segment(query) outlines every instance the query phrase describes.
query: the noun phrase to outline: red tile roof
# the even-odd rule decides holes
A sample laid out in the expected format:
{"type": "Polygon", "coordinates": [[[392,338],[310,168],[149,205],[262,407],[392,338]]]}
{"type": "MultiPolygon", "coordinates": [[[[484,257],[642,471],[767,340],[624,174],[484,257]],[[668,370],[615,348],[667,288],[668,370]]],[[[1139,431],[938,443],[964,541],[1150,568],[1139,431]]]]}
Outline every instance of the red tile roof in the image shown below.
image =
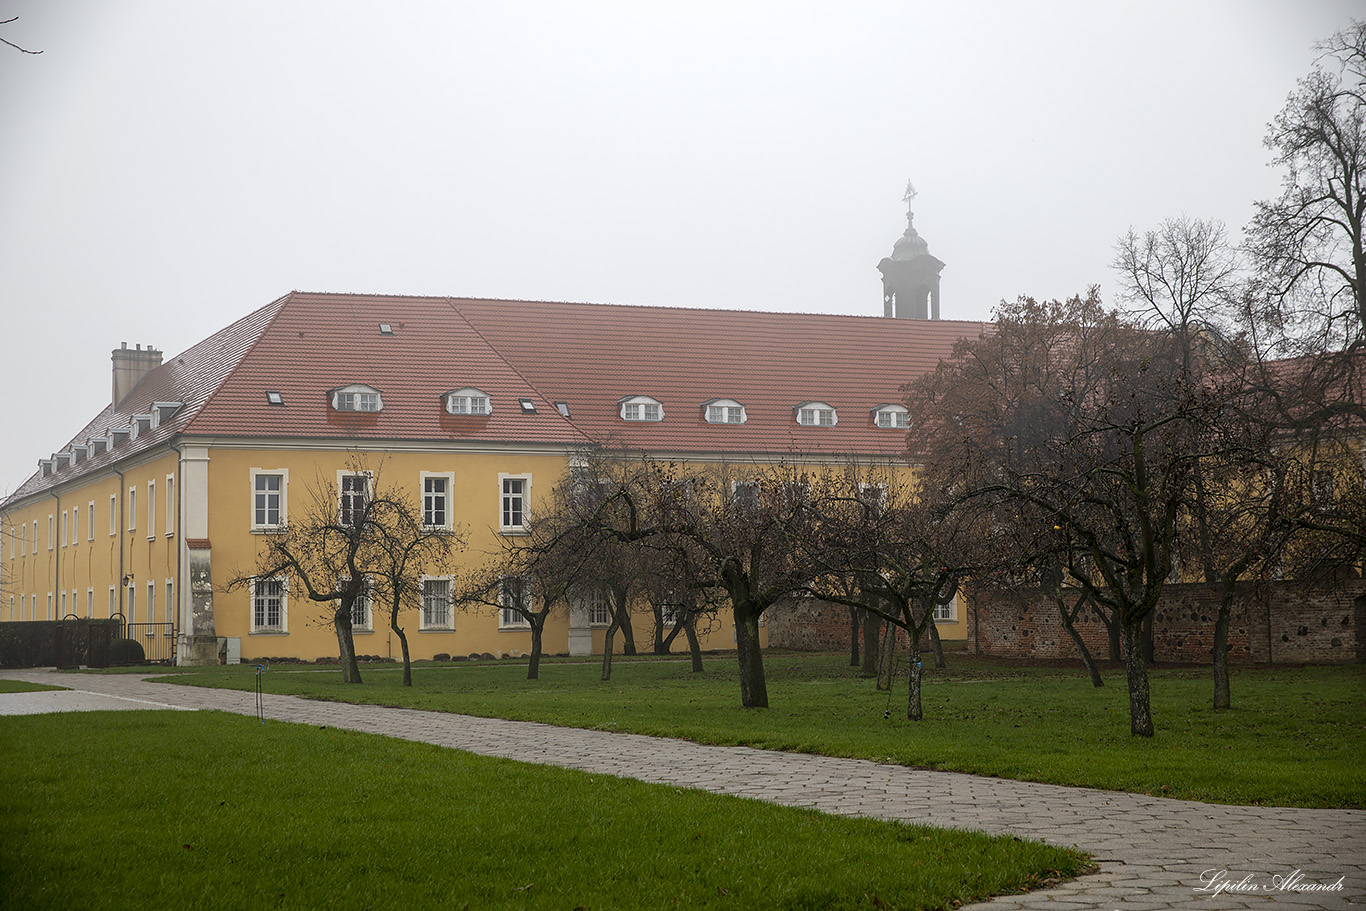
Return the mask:
{"type": "Polygon", "coordinates": [[[182,436],[580,445],[592,441],[657,451],[750,454],[896,454],[904,450],[904,431],[875,427],[870,411],[879,404],[899,402],[901,383],[932,368],[959,338],[977,336],[989,323],[567,303],[293,292],[223,329],[147,374],[117,409],[107,407],[64,447],[127,425],[155,401],[181,401],[184,406],[154,431],[46,477],[36,473],[10,497],[19,499],[182,436]],[[327,391],[357,382],[381,390],[384,408],[378,413],[339,413],[331,409],[327,391]],[[477,387],[489,395],[494,409],[488,417],[448,415],[442,394],[466,387],[477,387]],[[666,417],[660,422],[621,421],[618,401],[636,394],[660,400],[666,417]],[[746,407],[746,424],[708,424],[703,418],[704,401],[732,398],[746,407]],[[799,427],[794,408],[811,400],[835,407],[839,423],[833,427],[799,427]],[[517,399],[532,399],[537,413],[522,414],[517,399]],[[553,402],[567,401],[572,418],[561,417],[553,402]],[[269,405],[266,391],[280,392],[284,405],[269,405]],[[391,324],[393,335],[380,334],[379,323],[391,324]]]}

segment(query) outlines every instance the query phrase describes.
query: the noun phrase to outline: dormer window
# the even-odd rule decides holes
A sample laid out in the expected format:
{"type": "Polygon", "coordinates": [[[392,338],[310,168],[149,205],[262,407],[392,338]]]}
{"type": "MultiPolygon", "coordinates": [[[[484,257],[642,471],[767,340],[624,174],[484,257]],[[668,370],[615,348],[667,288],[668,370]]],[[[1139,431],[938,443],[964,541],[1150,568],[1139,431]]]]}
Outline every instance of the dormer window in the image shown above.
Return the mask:
{"type": "Polygon", "coordinates": [[[108,449],[110,445],[110,440],[106,437],[95,437],[88,441],[90,448],[90,454],[92,458],[100,454],[108,449]]]}
{"type": "Polygon", "coordinates": [[[705,418],[708,423],[725,424],[739,424],[746,422],[747,416],[744,406],[736,401],[728,399],[716,399],[704,403],[705,418]]]}
{"type": "Polygon", "coordinates": [[[382,410],[382,401],[380,392],[372,387],[361,384],[353,384],[348,386],[333,390],[331,394],[333,410],[341,412],[377,412],[382,410]]]}
{"type": "Polygon", "coordinates": [[[178,402],[161,402],[160,401],[152,403],[153,412],[156,416],[156,425],[164,422],[171,417],[182,407],[182,403],[178,402]]]}
{"type": "Polygon", "coordinates": [[[663,420],[662,404],[657,400],[648,396],[636,396],[623,399],[619,401],[621,419],[628,421],[639,421],[655,422],[663,420]]]}
{"type": "Polygon", "coordinates": [[[89,449],[88,445],[74,444],[71,448],[72,454],[75,462],[79,462],[88,457],[89,449]]]}
{"type": "Polygon", "coordinates": [[[892,404],[884,404],[875,407],[872,411],[875,425],[880,428],[891,429],[907,429],[910,425],[910,418],[908,410],[905,406],[892,404]]]}
{"type": "Polygon", "coordinates": [[[795,407],[798,423],[803,426],[835,426],[837,422],[836,410],[831,406],[823,402],[804,402],[795,407]]]}
{"type": "Polygon", "coordinates": [[[482,390],[472,387],[462,389],[449,392],[444,396],[446,412],[455,415],[462,415],[485,416],[491,414],[491,405],[489,396],[482,390]]]}
{"type": "Polygon", "coordinates": [[[154,417],[151,413],[134,415],[132,421],[132,438],[136,438],[151,431],[154,425],[154,417]]]}

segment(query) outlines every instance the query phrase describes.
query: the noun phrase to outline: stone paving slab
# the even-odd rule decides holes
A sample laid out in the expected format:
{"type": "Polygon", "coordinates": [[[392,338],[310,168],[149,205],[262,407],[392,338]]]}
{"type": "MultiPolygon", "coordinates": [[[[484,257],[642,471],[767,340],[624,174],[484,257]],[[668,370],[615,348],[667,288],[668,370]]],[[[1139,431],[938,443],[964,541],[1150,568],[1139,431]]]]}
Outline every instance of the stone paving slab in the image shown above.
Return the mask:
{"type": "Polygon", "coordinates": [[[68,712],[134,710],[158,709],[163,710],[187,710],[180,706],[121,696],[78,690],[53,690],[32,692],[0,694],[0,716],[42,714],[68,712]]]}
{"type": "MultiPolygon", "coordinates": [[[[1366,811],[1226,806],[915,769],[866,761],[697,744],[676,740],[414,710],[323,702],[269,694],[262,698],[267,719],[370,732],[488,755],[761,799],[828,812],[1027,837],[1087,851],[1095,856],[1100,871],[1048,890],[999,898],[972,907],[1002,911],[1021,909],[1144,911],[1182,907],[1205,909],[1352,909],[1366,905],[1366,811]],[[1294,891],[1298,887],[1339,883],[1336,891],[1294,891]]],[[[84,675],[77,678],[85,691],[176,707],[256,714],[255,693],[179,686],[126,676],[84,675]]],[[[49,670],[0,673],[33,682],[72,681],[49,670]]]]}

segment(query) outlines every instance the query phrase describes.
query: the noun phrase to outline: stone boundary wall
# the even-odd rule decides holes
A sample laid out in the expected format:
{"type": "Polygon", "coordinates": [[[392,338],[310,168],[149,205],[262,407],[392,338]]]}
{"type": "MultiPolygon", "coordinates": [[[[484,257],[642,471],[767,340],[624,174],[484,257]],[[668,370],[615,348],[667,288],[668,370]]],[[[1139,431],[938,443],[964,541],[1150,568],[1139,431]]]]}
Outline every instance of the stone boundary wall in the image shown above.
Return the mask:
{"type": "MultiPolygon", "coordinates": [[[[1229,635],[1229,659],[1235,663],[1345,663],[1366,661],[1366,580],[1353,579],[1322,583],[1282,582],[1239,586],[1232,613],[1229,635]]],[[[1078,657],[1071,638],[1063,628],[1053,599],[1036,588],[1007,592],[973,592],[968,613],[968,652],[985,656],[1015,658],[1066,659],[1078,657]]],[[[1154,617],[1153,636],[1155,661],[1206,664],[1212,661],[1214,623],[1220,599],[1220,587],[1197,583],[1167,584],[1154,617]]],[[[1108,637],[1103,623],[1088,608],[1075,625],[1095,658],[1103,660],[1109,655],[1108,637]]]]}

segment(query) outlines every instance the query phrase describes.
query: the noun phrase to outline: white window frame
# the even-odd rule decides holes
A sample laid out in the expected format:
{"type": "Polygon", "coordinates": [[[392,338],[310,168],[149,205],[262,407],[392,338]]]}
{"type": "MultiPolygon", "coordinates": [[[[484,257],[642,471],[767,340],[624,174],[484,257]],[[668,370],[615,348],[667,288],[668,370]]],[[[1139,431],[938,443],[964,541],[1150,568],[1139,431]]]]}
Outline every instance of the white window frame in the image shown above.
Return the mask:
{"type": "Polygon", "coordinates": [[[168,474],[165,478],[165,534],[168,538],[174,535],[175,523],[175,503],[176,497],[175,474],[168,474]]]}
{"type": "Polygon", "coordinates": [[[747,412],[745,407],[737,401],[730,399],[715,399],[704,403],[704,417],[707,423],[716,424],[742,424],[747,422],[747,412]]]}
{"type": "Polygon", "coordinates": [[[664,411],[661,402],[651,396],[639,395],[620,400],[619,414],[622,420],[634,422],[658,422],[664,419],[664,411]]]}
{"type": "Polygon", "coordinates": [[[148,580],[146,586],[147,590],[146,605],[147,623],[152,624],[156,623],[155,612],[155,602],[156,584],[154,580],[148,580]]]}
{"type": "MultiPolygon", "coordinates": [[[[531,582],[525,577],[512,576],[501,579],[499,583],[499,593],[498,626],[499,630],[525,630],[530,629],[530,621],[519,611],[515,608],[506,606],[511,600],[507,584],[510,580],[517,579],[522,588],[522,597],[528,601],[532,599],[531,582]]],[[[528,604],[527,608],[534,608],[534,604],[528,604]]]]}
{"type": "MultiPolygon", "coordinates": [[[[373,578],[367,575],[360,595],[351,607],[352,632],[357,633],[369,634],[374,632],[373,611],[373,578]],[[357,614],[359,608],[360,623],[357,620],[357,614]]],[[[342,576],[337,579],[338,590],[342,588],[349,583],[350,577],[342,576]]]]}
{"type": "Polygon", "coordinates": [[[522,534],[527,532],[526,520],[532,484],[532,477],[530,473],[524,474],[498,473],[498,507],[499,531],[505,534],[522,534]],[[509,482],[521,482],[521,492],[513,492],[509,490],[509,482]],[[514,518],[519,520],[517,524],[512,524],[509,520],[514,518]],[[515,509],[511,506],[515,499],[517,504],[515,509]]]}
{"type": "Polygon", "coordinates": [[[419,487],[421,499],[421,520],[424,528],[447,530],[453,529],[452,499],[454,486],[454,472],[428,472],[420,472],[419,487]],[[442,500],[443,521],[434,523],[428,521],[430,515],[427,486],[429,480],[445,481],[445,491],[440,496],[442,500]]]}
{"type": "Polygon", "coordinates": [[[112,537],[117,534],[117,494],[111,494],[109,499],[110,503],[109,524],[109,536],[112,537]]]}
{"type": "MultiPolygon", "coordinates": [[[[251,635],[282,635],[288,633],[288,577],[274,576],[263,578],[252,578],[249,587],[249,595],[248,612],[251,635]],[[262,582],[279,585],[278,600],[279,623],[275,626],[268,623],[258,623],[257,606],[257,588],[262,582]]],[[[269,611],[269,603],[265,608],[269,611]]],[[[268,612],[264,617],[269,618],[268,612]]],[[[272,597],[269,593],[266,597],[272,597]]]]}
{"type": "MultiPolygon", "coordinates": [[[[288,469],[268,469],[250,468],[249,472],[250,482],[248,503],[249,509],[249,527],[252,532],[273,532],[287,523],[287,509],[288,469]],[[278,493],[278,524],[257,523],[258,514],[257,510],[258,482],[259,477],[279,477],[280,481],[278,493]]],[[[268,499],[272,493],[268,490],[263,492],[268,499]]],[[[265,509],[265,516],[269,518],[269,505],[265,509]]]]}
{"type": "Polygon", "coordinates": [[[137,490],[136,486],[130,486],[128,490],[127,509],[127,520],[128,522],[127,531],[132,532],[136,531],[137,497],[137,490]]]}
{"type": "Polygon", "coordinates": [[[47,548],[50,552],[54,549],[56,532],[55,529],[55,516],[49,513],[48,520],[48,525],[47,548]]]}
{"type": "Polygon", "coordinates": [[[444,395],[444,406],[447,413],[452,415],[461,416],[486,417],[493,413],[491,396],[476,387],[466,387],[458,390],[452,390],[444,395]]]}
{"type": "Polygon", "coordinates": [[[910,417],[908,409],[900,405],[883,405],[873,410],[873,421],[876,426],[883,429],[908,429],[910,425],[910,417]]]}
{"type": "Polygon", "coordinates": [[[157,490],[155,480],[148,480],[147,485],[147,539],[150,541],[155,539],[156,535],[156,494],[157,490]]]}
{"type": "Polygon", "coordinates": [[[71,535],[70,542],[73,547],[77,546],[79,542],[79,522],[81,510],[79,506],[73,506],[71,509],[71,535]]]}
{"type": "Polygon", "coordinates": [[[60,613],[58,619],[64,619],[67,614],[67,594],[65,590],[61,590],[58,594],[59,598],[59,603],[60,613]]]}
{"type": "Polygon", "coordinates": [[[379,390],[364,384],[352,384],[331,391],[331,406],[334,411],[349,413],[375,413],[383,410],[382,395],[379,390]]]}
{"type": "Polygon", "coordinates": [[[354,471],[344,469],[336,471],[337,517],[339,524],[349,527],[354,523],[356,516],[352,514],[348,522],[348,513],[356,513],[357,505],[349,500],[357,495],[355,490],[348,491],[344,485],[351,479],[364,478],[364,483],[359,495],[362,499],[359,505],[359,513],[363,515],[368,505],[373,499],[374,494],[373,485],[374,476],[372,471],[354,471]]]}
{"type": "Polygon", "coordinates": [[[797,423],[802,426],[813,427],[826,427],[835,426],[838,422],[837,410],[825,402],[806,402],[796,406],[797,423]]]}
{"type": "Polygon", "coordinates": [[[94,538],[95,516],[95,500],[90,500],[87,505],[87,540],[93,542],[94,538]]]}
{"type": "Polygon", "coordinates": [[[88,587],[87,592],[86,619],[93,619],[94,613],[94,591],[93,587],[88,587]]]}
{"type": "Polygon", "coordinates": [[[125,623],[130,624],[136,622],[136,582],[130,579],[126,587],[126,599],[124,607],[124,611],[125,623]]]}
{"type": "Polygon", "coordinates": [[[750,514],[757,513],[761,505],[761,485],[759,480],[736,479],[731,481],[731,502],[738,509],[748,510],[750,514]]]}
{"type": "Polygon", "coordinates": [[[178,613],[178,605],[175,600],[174,595],[174,580],[169,577],[165,579],[165,598],[167,622],[172,624],[172,628],[166,631],[166,636],[174,635],[175,629],[179,622],[178,613]]]}
{"type": "Polygon", "coordinates": [[[937,623],[946,622],[957,622],[958,616],[958,604],[959,596],[957,592],[949,602],[942,604],[935,604],[933,612],[933,621],[937,623]]]}
{"type": "Polygon", "coordinates": [[[888,484],[881,482],[859,482],[859,501],[872,506],[875,514],[880,515],[886,510],[889,493],[888,484]]]}
{"type": "Polygon", "coordinates": [[[64,509],[61,513],[60,538],[60,546],[64,547],[68,546],[69,532],[69,510],[64,509]]]}
{"type": "Polygon", "coordinates": [[[118,611],[117,602],[117,593],[116,586],[110,584],[108,592],[108,609],[107,618],[112,619],[118,611]]]}
{"type": "Polygon", "coordinates": [[[590,627],[595,628],[605,628],[611,625],[612,619],[612,607],[611,600],[604,588],[600,586],[595,586],[586,590],[582,595],[582,602],[590,627]]]}
{"type": "Polygon", "coordinates": [[[419,609],[419,631],[440,631],[449,632],[454,630],[453,580],[451,576],[435,576],[423,575],[418,578],[421,592],[421,605],[419,609]],[[428,606],[434,599],[428,593],[428,583],[445,583],[445,592],[443,610],[445,622],[434,622],[428,606]]]}

